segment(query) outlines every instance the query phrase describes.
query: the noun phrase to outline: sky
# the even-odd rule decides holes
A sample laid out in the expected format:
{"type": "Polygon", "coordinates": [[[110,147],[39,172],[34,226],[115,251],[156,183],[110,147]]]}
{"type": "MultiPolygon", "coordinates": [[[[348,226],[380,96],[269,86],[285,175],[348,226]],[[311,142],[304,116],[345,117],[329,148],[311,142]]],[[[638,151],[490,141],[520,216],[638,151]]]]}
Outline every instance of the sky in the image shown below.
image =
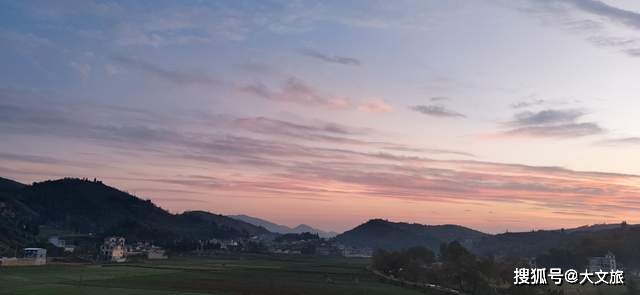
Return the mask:
{"type": "Polygon", "coordinates": [[[428,224],[459,224],[490,233],[559,228],[601,223],[640,223],[640,101],[640,1],[627,0],[269,1],[1,1],[0,12],[0,176],[28,183],[64,177],[97,178],[112,186],[150,200],[173,213],[202,209],[221,214],[245,214],[292,226],[303,222],[326,230],[345,231],[372,218],[428,224]]]}

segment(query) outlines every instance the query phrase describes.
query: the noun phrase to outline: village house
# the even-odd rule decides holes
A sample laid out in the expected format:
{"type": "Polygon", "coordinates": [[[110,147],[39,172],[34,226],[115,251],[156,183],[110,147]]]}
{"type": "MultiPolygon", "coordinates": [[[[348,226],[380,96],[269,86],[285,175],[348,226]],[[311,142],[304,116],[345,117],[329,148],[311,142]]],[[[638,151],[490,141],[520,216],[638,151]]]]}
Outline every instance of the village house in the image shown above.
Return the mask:
{"type": "Polygon", "coordinates": [[[65,249],[64,250],[64,252],[73,253],[75,250],[75,246],[67,243],[66,240],[60,237],[56,236],[53,236],[48,239],[49,243],[50,243],[59,248],[65,249]]]}
{"type": "Polygon", "coordinates": [[[126,262],[126,252],[125,237],[118,237],[112,236],[114,237],[109,237],[105,238],[104,242],[100,249],[100,254],[102,259],[106,261],[115,262],[126,262]]]}
{"type": "Polygon", "coordinates": [[[604,271],[608,272],[614,270],[618,270],[615,256],[612,252],[608,252],[605,256],[601,257],[593,257],[589,258],[589,268],[590,272],[604,271]]]}
{"type": "Polygon", "coordinates": [[[153,246],[151,248],[147,250],[147,259],[152,260],[159,260],[168,259],[168,257],[163,249],[159,247],[153,246]]]}
{"type": "Polygon", "coordinates": [[[47,250],[42,248],[25,248],[23,251],[23,258],[18,258],[14,257],[10,258],[0,258],[0,266],[4,267],[9,266],[26,266],[45,265],[47,262],[47,250]]]}
{"type": "Polygon", "coordinates": [[[344,257],[352,257],[365,258],[369,258],[373,256],[373,249],[371,248],[359,248],[345,247],[342,253],[344,257]]]}

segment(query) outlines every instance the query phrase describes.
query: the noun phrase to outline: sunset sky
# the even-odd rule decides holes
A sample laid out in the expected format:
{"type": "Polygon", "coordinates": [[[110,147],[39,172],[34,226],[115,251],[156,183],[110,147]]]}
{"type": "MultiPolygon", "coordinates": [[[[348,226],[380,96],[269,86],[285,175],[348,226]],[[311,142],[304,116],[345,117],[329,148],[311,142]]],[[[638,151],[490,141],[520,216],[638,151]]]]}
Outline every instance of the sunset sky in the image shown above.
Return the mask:
{"type": "Polygon", "coordinates": [[[130,1],[125,2],[55,1],[1,1],[0,12],[0,176],[28,183],[67,176],[95,178],[153,202],[172,212],[198,209],[224,214],[246,214],[288,225],[306,223],[328,230],[344,231],[372,218],[432,224],[455,223],[491,233],[576,226],[595,223],[640,222],[640,0],[513,0],[433,1],[130,1]]]}

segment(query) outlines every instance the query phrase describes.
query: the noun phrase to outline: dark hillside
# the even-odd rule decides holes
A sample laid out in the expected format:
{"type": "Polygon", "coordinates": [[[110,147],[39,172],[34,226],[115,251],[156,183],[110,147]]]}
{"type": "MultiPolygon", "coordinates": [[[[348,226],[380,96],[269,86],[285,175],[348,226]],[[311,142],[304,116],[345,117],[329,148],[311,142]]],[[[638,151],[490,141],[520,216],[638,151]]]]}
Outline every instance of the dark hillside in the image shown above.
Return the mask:
{"type": "Polygon", "coordinates": [[[437,251],[442,243],[447,243],[456,240],[462,243],[470,244],[486,235],[480,232],[460,226],[454,225],[442,225],[430,226],[418,224],[400,223],[391,222],[380,219],[373,219],[351,230],[337,236],[336,240],[344,244],[355,247],[367,247],[377,249],[395,250],[404,249],[415,246],[424,246],[437,251]]]}
{"type": "Polygon", "coordinates": [[[38,227],[36,222],[37,214],[19,201],[17,198],[20,191],[25,185],[0,177],[0,256],[15,255],[16,249],[20,249],[25,243],[33,243],[35,240],[35,236],[38,232],[38,227]]]}
{"type": "Polygon", "coordinates": [[[177,240],[193,240],[217,238],[247,237],[253,235],[270,235],[268,231],[260,227],[224,216],[203,212],[187,212],[183,214],[174,215],[157,206],[148,200],[144,200],[99,182],[82,179],[65,178],[65,179],[40,182],[32,185],[24,185],[5,179],[0,179],[0,249],[18,248],[34,241],[39,226],[82,234],[92,234],[99,237],[106,235],[122,235],[131,240],[151,240],[169,242],[177,240]]]}

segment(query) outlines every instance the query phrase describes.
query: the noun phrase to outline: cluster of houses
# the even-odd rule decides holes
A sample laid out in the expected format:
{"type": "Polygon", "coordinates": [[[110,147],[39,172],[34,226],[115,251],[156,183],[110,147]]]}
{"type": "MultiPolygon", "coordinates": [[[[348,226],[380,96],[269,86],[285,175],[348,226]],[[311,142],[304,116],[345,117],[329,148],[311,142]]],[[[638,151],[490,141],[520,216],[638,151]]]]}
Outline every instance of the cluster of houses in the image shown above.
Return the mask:
{"type": "MultiPolygon", "coordinates": [[[[621,264],[616,262],[616,256],[609,250],[604,256],[600,256],[592,257],[588,258],[588,271],[594,273],[600,271],[604,271],[608,272],[618,270],[624,270],[624,266],[621,264]]],[[[526,258],[526,262],[530,268],[538,268],[536,257],[526,258]]]]}
{"type": "Polygon", "coordinates": [[[372,257],[373,253],[373,248],[359,248],[351,247],[329,240],[317,238],[283,239],[262,239],[254,235],[253,237],[241,239],[220,239],[200,240],[197,252],[202,253],[208,252],[212,253],[219,252],[254,252],[256,251],[276,254],[293,255],[302,255],[307,254],[325,256],[364,257],[362,258],[372,257]]]}
{"type": "MultiPolygon", "coordinates": [[[[256,236],[245,239],[214,239],[199,241],[198,252],[251,252],[256,250],[255,245],[259,245],[259,251],[277,254],[296,255],[309,254],[323,256],[337,256],[366,258],[372,256],[373,248],[355,248],[328,240],[317,238],[313,239],[275,240],[264,240],[256,236]]],[[[159,259],[167,259],[168,257],[164,249],[149,242],[138,242],[127,244],[125,237],[111,236],[104,239],[95,257],[97,262],[120,263],[134,258],[159,259]]],[[[40,248],[24,248],[23,258],[0,258],[0,266],[26,265],[44,265],[47,261],[47,250],[40,248]]],[[[78,247],[63,237],[53,236],[48,241],[54,246],[60,249],[65,253],[73,255],[78,247]]]]}
{"type": "Polygon", "coordinates": [[[99,259],[103,261],[110,262],[125,262],[126,260],[127,254],[125,241],[126,241],[124,237],[117,237],[113,236],[105,238],[104,243],[100,246],[99,259]]]}
{"type": "Polygon", "coordinates": [[[347,246],[346,245],[329,240],[321,239],[310,239],[304,240],[282,241],[274,241],[267,244],[268,252],[280,254],[312,254],[322,256],[332,256],[355,257],[365,258],[372,257],[373,253],[373,248],[359,248],[347,246]]]}
{"type": "MultiPolygon", "coordinates": [[[[264,240],[256,236],[245,239],[214,239],[199,241],[198,251],[229,252],[248,252],[255,251],[255,246],[259,245],[261,252],[292,255],[301,254],[308,254],[324,256],[338,256],[367,258],[372,256],[373,248],[353,248],[330,240],[315,238],[272,239],[264,240]]],[[[127,244],[125,237],[112,236],[104,239],[103,243],[100,245],[97,260],[103,262],[120,263],[132,258],[139,257],[149,259],[167,259],[166,251],[150,242],[138,242],[127,244]]],[[[0,258],[0,266],[22,266],[43,265],[47,263],[47,250],[42,248],[24,248],[22,258],[0,258]]],[[[588,267],[591,272],[601,271],[622,270],[623,266],[617,262],[614,253],[608,252],[603,256],[588,258],[588,267]]],[[[51,237],[48,242],[67,253],[74,253],[76,246],[68,243],[65,239],[58,237],[51,237]]],[[[532,258],[525,260],[532,268],[536,268],[536,258],[532,258]]]]}
{"type": "MultiPolygon", "coordinates": [[[[247,240],[237,239],[218,239],[214,238],[212,239],[199,241],[199,250],[214,250],[231,251],[235,252],[240,251],[246,251],[247,240]]],[[[252,240],[257,240],[257,237],[252,237],[251,241],[252,240]]]]}
{"type": "MultiPolygon", "coordinates": [[[[125,237],[119,237],[114,236],[105,238],[99,249],[97,256],[97,261],[102,262],[111,262],[118,263],[127,261],[128,258],[139,257],[143,257],[151,260],[162,259],[167,259],[168,257],[163,249],[148,242],[140,242],[133,244],[126,244],[125,237]]],[[[34,266],[47,264],[47,249],[41,248],[24,248],[21,257],[4,257],[0,258],[0,266],[4,267],[9,266],[34,266]]],[[[52,245],[64,251],[64,253],[74,253],[76,247],[67,243],[63,238],[57,237],[53,237],[48,240],[52,245]]]]}
{"type": "Polygon", "coordinates": [[[165,250],[160,247],[156,246],[149,242],[139,242],[132,244],[126,244],[126,238],[113,236],[106,238],[100,248],[99,261],[119,263],[127,261],[127,258],[138,257],[145,257],[150,260],[167,259],[168,257],[165,252],[165,250]]]}

